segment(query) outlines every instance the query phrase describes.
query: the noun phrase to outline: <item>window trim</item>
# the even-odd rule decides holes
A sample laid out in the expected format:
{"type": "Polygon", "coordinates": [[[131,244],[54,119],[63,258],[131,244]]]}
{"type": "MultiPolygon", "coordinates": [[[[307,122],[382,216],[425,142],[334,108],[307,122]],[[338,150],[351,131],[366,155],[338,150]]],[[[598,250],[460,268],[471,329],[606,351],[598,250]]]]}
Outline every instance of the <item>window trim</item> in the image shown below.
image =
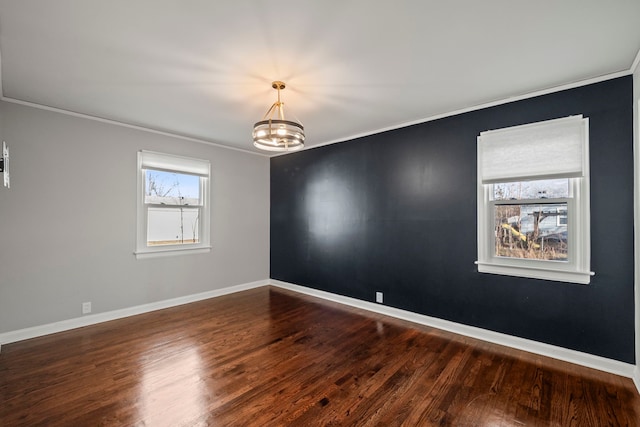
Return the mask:
{"type": "MultiPolygon", "coordinates": [[[[492,199],[494,182],[483,183],[481,167],[481,134],[478,138],[477,212],[478,230],[477,234],[478,256],[478,272],[503,275],[584,284],[588,284],[593,274],[590,270],[590,213],[588,143],[588,119],[580,117],[584,124],[585,146],[583,152],[583,173],[581,177],[569,177],[569,198],[561,200],[567,202],[568,261],[561,261],[522,259],[495,256],[495,224],[494,215],[496,203],[492,199]]],[[[534,201],[548,203],[553,200],[547,199],[523,200],[527,205],[534,201]]],[[[499,182],[509,182],[508,178],[499,182]]],[[[514,179],[520,182],[524,179],[514,179]]]]}
{"type": "Polygon", "coordinates": [[[206,160],[142,150],[137,152],[137,226],[136,249],[134,253],[137,259],[204,253],[211,252],[210,237],[210,204],[209,199],[210,163],[206,160]],[[199,224],[199,232],[200,242],[191,244],[151,246],[147,246],[147,209],[156,205],[145,205],[145,173],[148,169],[196,175],[200,176],[200,195],[202,203],[199,224]]]}

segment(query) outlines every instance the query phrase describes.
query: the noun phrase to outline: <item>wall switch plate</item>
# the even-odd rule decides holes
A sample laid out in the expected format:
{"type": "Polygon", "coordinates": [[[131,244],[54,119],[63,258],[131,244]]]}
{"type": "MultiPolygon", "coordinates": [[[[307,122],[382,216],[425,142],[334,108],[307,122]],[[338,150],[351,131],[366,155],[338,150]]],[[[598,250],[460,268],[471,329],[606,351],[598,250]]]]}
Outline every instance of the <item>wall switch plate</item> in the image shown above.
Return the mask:
{"type": "Polygon", "coordinates": [[[383,293],[381,292],[376,292],[376,302],[379,303],[383,303],[383,293]]]}
{"type": "Polygon", "coordinates": [[[87,314],[91,313],[92,309],[91,306],[91,302],[83,302],[82,305],[82,314],[87,314]]]}

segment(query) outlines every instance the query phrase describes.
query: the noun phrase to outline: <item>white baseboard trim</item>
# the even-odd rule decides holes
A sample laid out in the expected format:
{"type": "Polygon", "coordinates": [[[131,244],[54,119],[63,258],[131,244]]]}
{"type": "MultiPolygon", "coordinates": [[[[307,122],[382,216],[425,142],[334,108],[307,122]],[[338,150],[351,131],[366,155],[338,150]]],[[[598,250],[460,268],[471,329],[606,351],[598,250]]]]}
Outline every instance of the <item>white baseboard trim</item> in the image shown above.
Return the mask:
{"type": "Polygon", "coordinates": [[[140,314],[199,301],[259,287],[270,285],[268,280],[257,281],[180,297],[126,308],[102,313],[98,313],[38,326],[2,333],[0,335],[0,345],[24,340],[95,324],[140,314]]]}
{"type": "Polygon", "coordinates": [[[271,279],[271,285],[282,288],[377,313],[466,336],[501,345],[561,360],[633,379],[640,390],[639,368],[634,365],[602,357],[539,342],[445,320],[391,307],[371,302],[356,299],[289,283],[271,279]]]}
{"type": "Polygon", "coordinates": [[[626,377],[632,378],[640,393],[640,365],[637,366],[593,355],[483,329],[415,313],[379,304],[339,295],[272,279],[252,282],[181,297],[100,313],[3,333],[0,334],[0,345],[20,341],[140,314],[190,303],[269,285],[285,289],[381,314],[444,330],[466,336],[542,355],[626,377]]]}

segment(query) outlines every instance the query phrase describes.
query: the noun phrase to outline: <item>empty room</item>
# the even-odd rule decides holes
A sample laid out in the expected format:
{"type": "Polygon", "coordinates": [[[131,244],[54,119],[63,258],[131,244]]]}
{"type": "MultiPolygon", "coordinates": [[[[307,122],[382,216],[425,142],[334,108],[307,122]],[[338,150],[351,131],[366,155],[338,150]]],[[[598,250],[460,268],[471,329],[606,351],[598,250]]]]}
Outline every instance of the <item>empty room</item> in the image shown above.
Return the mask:
{"type": "Polygon", "coordinates": [[[640,1],[386,1],[0,0],[0,426],[595,426],[640,427],[640,1]]]}

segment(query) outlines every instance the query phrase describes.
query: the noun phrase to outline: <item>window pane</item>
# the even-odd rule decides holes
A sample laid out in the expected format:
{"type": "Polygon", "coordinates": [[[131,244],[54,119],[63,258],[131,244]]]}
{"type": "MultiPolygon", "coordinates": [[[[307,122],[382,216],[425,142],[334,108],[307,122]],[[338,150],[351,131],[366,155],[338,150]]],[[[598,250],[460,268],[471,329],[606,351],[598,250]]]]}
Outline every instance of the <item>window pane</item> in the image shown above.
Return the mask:
{"type": "Polygon", "coordinates": [[[510,205],[501,205],[495,206],[495,230],[496,240],[495,255],[501,257],[567,261],[567,203],[558,204],[510,205]]]}
{"type": "Polygon", "coordinates": [[[164,245],[177,245],[199,243],[199,218],[200,208],[174,208],[148,207],[147,230],[147,246],[164,245]]]}
{"type": "Polygon", "coordinates": [[[569,198],[569,178],[562,179],[537,180],[531,181],[524,181],[504,183],[498,183],[493,185],[493,200],[521,200],[559,198],[569,198]]]}
{"type": "Polygon", "coordinates": [[[193,175],[147,169],[145,172],[145,203],[187,206],[185,205],[197,206],[201,205],[200,196],[200,177],[193,175]]]}

